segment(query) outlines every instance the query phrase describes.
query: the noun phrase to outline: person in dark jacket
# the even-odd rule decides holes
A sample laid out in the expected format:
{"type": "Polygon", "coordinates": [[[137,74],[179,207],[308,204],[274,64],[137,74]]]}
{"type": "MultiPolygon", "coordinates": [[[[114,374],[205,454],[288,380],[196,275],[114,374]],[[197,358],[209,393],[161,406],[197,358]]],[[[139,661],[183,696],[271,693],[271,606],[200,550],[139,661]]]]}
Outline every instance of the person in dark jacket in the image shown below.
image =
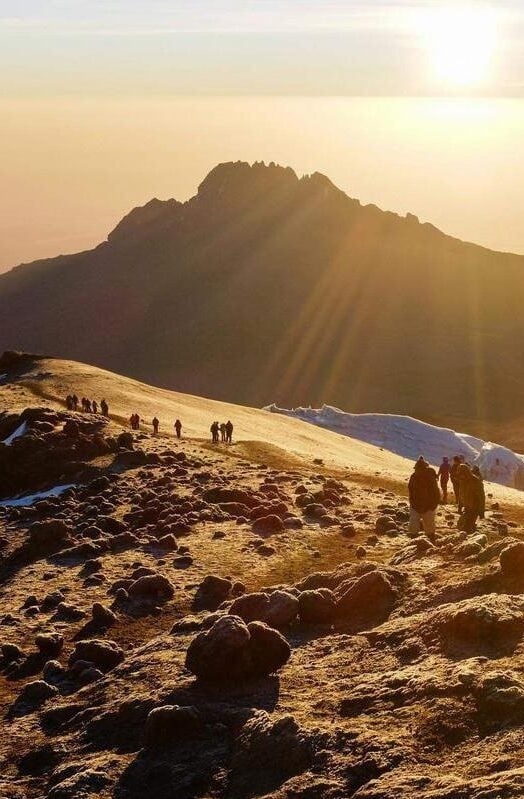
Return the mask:
{"type": "Polygon", "coordinates": [[[102,399],[100,405],[101,411],[103,415],[103,416],[108,417],[109,413],[108,405],[105,399],[102,399]]]}
{"type": "Polygon", "coordinates": [[[450,478],[452,483],[455,499],[459,513],[461,513],[462,509],[460,503],[459,482],[458,475],[458,471],[460,466],[462,462],[460,456],[453,456],[453,463],[450,470],[450,478]]]}
{"type": "Polygon", "coordinates": [[[181,437],[182,424],[180,420],[178,419],[174,422],[174,426],[177,438],[180,439],[181,437]]]}
{"type": "Polygon", "coordinates": [[[473,533],[476,529],[476,523],[479,517],[483,518],[485,513],[485,494],[483,482],[481,478],[474,474],[467,464],[461,464],[458,471],[459,485],[460,503],[463,510],[462,515],[459,521],[459,528],[467,533],[473,533]]]}
{"type": "Polygon", "coordinates": [[[233,424],[229,419],[226,425],[226,442],[230,444],[232,443],[233,428],[233,424]]]}
{"type": "Polygon", "coordinates": [[[438,475],[440,482],[440,486],[442,493],[442,500],[443,504],[447,504],[448,488],[448,484],[450,476],[450,466],[448,458],[444,457],[442,462],[439,468],[438,475]]]}
{"type": "Polygon", "coordinates": [[[153,430],[155,435],[157,435],[159,430],[159,421],[157,417],[155,416],[152,421],[153,430]]]}
{"type": "Polygon", "coordinates": [[[421,456],[415,464],[413,473],[408,484],[410,508],[409,533],[419,533],[421,523],[427,536],[431,541],[435,542],[435,514],[441,498],[436,473],[421,456]]]}

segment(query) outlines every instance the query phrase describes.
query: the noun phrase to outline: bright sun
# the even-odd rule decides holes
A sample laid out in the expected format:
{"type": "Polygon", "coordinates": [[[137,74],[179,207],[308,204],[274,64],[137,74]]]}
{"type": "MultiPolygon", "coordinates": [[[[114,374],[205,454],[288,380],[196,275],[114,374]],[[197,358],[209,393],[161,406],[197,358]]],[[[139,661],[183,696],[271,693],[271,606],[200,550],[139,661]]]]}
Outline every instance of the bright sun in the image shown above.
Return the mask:
{"type": "Polygon", "coordinates": [[[495,15],[492,11],[476,6],[465,6],[457,8],[443,8],[431,14],[427,31],[430,52],[436,74],[440,82],[459,87],[480,85],[487,77],[495,52],[497,36],[495,15]]]}

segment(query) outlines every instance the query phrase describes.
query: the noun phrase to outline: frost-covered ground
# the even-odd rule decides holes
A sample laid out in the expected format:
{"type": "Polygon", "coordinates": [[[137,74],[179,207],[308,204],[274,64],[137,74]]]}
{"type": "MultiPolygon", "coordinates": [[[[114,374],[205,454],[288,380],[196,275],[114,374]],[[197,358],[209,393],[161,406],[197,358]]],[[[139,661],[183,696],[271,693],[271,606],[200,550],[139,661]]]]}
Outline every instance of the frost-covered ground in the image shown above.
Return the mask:
{"type": "Polygon", "coordinates": [[[44,491],[11,499],[0,500],[0,505],[4,507],[27,507],[40,500],[47,499],[47,498],[59,496],[67,490],[74,487],[74,484],[63,484],[44,491]]]}
{"type": "Polygon", "coordinates": [[[271,405],[264,409],[269,412],[286,415],[385,449],[407,458],[415,459],[422,455],[432,464],[439,465],[444,457],[451,458],[455,455],[461,455],[471,465],[477,464],[486,480],[504,485],[524,488],[524,456],[517,454],[505,447],[445,428],[438,427],[407,416],[384,414],[351,414],[326,405],[319,409],[306,408],[284,409],[271,405]]]}
{"type": "Polygon", "coordinates": [[[10,434],[7,438],[3,440],[3,444],[8,446],[12,444],[12,442],[23,435],[27,432],[27,423],[24,421],[20,426],[16,428],[14,432],[10,434]]]}

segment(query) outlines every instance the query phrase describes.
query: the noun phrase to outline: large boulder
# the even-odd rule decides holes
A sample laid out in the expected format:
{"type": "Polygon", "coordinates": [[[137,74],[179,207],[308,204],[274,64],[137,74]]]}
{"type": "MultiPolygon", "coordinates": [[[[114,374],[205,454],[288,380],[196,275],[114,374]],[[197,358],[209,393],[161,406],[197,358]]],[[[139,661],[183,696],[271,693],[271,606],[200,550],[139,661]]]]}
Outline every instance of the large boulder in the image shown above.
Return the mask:
{"type": "Polygon", "coordinates": [[[524,633],[524,604],[521,597],[489,595],[465,600],[458,603],[445,605],[438,609],[431,617],[428,624],[428,629],[439,642],[441,647],[445,652],[459,657],[483,654],[499,654],[511,652],[520,642],[524,633]]]}
{"type": "Polygon", "coordinates": [[[35,550],[48,552],[55,551],[63,547],[69,543],[72,531],[70,527],[62,520],[58,519],[50,519],[52,520],[36,522],[31,525],[29,532],[29,542],[31,549],[35,550]]]}
{"type": "Polygon", "coordinates": [[[145,599],[162,600],[171,599],[175,593],[173,585],[168,578],[160,574],[144,575],[137,579],[129,586],[128,591],[130,597],[145,599]]]}
{"type": "Polygon", "coordinates": [[[202,497],[204,501],[212,504],[235,503],[239,503],[248,507],[252,507],[258,504],[258,499],[247,491],[240,489],[230,489],[222,487],[215,487],[205,491],[202,497]]]}
{"type": "Polygon", "coordinates": [[[269,674],[279,669],[286,662],[290,655],[290,648],[285,639],[275,630],[260,622],[253,622],[247,625],[241,618],[227,615],[218,619],[210,629],[202,632],[193,639],[186,653],[186,668],[203,681],[214,682],[228,682],[248,679],[269,674]]]}
{"type": "MultiPolygon", "coordinates": [[[[257,796],[273,794],[273,790],[294,776],[301,774],[310,767],[314,752],[313,744],[307,732],[301,729],[293,717],[286,716],[276,719],[264,711],[257,710],[242,728],[234,743],[231,761],[230,780],[231,795],[244,797],[255,795],[254,786],[257,796]]],[[[296,794],[293,788],[286,796],[316,797],[322,795],[307,788],[303,791],[299,788],[296,794]]],[[[285,795],[278,790],[278,796],[285,795]]]]}
{"type": "Polygon", "coordinates": [[[302,591],[299,596],[298,600],[299,604],[299,613],[300,621],[304,623],[319,624],[329,623],[334,620],[336,613],[336,597],[330,589],[324,588],[302,591]]]}
{"type": "Polygon", "coordinates": [[[110,670],[120,663],[124,658],[124,651],[114,641],[110,641],[95,639],[78,641],[69,659],[69,667],[73,666],[77,661],[85,661],[93,664],[104,673],[110,670]]]}
{"type": "Polygon", "coordinates": [[[337,616],[345,621],[349,622],[354,629],[362,630],[384,622],[389,616],[398,598],[397,593],[388,579],[382,572],[375,570],[364,574],[350,583],[349,587],[338,598],[336,610],[337,616]]]}
{"type": "Polygon", "coordinates": [[[262,622],[254,621],[249,624],[248,628],[250,635],[250,651],[253,664],[253,673],[257,676],[264,676],[272,673],[278,670],[286,663],[290,656],[291,651],[288,643],[284,637],[274,629],[262,622]]]}
{"type": "Polygon", "coordinates": [[[270,604],[270,599],[268,594],[261,592],[257,592],[243,595],[237,598],[232,604],[229,611],[230,615],[240,617],[244,622],[248,623],[255,620],[262,621],[266,619],[270,604]]]}
{"type": "Polygon", "coordinates": [[[297,617],[299,606],[298,599],[287,591],[280,590],[276,590],[269,596],[269,604],[264,621],[272,627],[278,628],[285,627],[293,623],[297,617]]]}
{"type": "Polygon", "coordinates": [[[270,515],[264,516],[257,519],[253,522],[252,528],[254,532],[262,536],[270,535],[284,530],[284,524],[280,516],[271,513],[270,515]]]}
{"type": "Polygon", "coordinates": [[[201,718],[196,708],[189,706],[166,705],[151,710],[147,717],[145,728],[145,745],[150,748],[157,748],[167,746],[178,741],[185,741],[189,737],[195,735],[202,729],[203,725],[201,718]]]}
{"type": "Polygon", "coordinates": [[[511,579],[520,578],[524,578],[524,542],[519,541],[511,544],[503,549],[499,557],[501,569],[504,576],[511,579]]]}

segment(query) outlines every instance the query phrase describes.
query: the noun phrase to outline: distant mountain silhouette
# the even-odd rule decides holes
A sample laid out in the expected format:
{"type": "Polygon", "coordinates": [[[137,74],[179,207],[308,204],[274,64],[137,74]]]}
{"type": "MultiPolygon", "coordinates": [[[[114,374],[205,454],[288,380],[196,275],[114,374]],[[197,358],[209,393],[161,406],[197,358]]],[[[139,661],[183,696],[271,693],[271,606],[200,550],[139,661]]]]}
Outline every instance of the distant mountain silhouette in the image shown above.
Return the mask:
{"type": "Polygon", "coordinates": [[[411,215],[404,218],[350,198],[319,173],[299,179],[291,169],[265,164],[227,163],[214,168],[188,202],[154,200],[128,214],[103,243],[91,251],[22,265],[0,277],[0,349],[26,349],[86,361],[177,390],[261,406],[273,401],[286,406],[329,403],[345,410],[405,413],[435,421],[466,419],[482,423],[506,423],[523,414],[524,382],[522,355],[524,340],[524,257],[494,252],[447,236],[411,215]]]}

